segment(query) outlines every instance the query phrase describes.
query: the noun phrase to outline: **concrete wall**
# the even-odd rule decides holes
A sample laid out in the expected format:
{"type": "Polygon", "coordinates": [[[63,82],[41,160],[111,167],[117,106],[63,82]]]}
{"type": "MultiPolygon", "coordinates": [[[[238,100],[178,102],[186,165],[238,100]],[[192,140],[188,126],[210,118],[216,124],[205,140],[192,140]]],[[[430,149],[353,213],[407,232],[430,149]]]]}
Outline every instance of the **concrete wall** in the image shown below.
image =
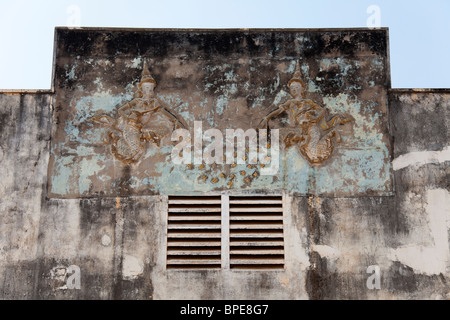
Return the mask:
{"type": "Polygon", "coordinates": [[[450,90],[391,90],[389,94],[389,138],[393,148],[390,161],[393,169],[394,187],[392,196],[325,197],[317,194],[297,195],[286,193],[286,213],[284,217],[285,265],[284,270],[254,271],[224,269],[199,271],[167,270],[165,265],[167,221],[167,198],[162,195],[61,199],[49,198],[47,192],[51,129],[56,124],[53,120],[52,92],[3,92],[0,97],[0,299],[450,299],[450,266],[449,251],[450,207],[450,165],[449,146],[450,90]],[[373,273],[367,273],[367,267],[377,265],[381,273],[380,289],[369,290],[365,282],[373,273]],[[74,265],[80,267],[81,279],[80,289],[69,289],[66,282],[72,273],[67,268],[74,265]]]}

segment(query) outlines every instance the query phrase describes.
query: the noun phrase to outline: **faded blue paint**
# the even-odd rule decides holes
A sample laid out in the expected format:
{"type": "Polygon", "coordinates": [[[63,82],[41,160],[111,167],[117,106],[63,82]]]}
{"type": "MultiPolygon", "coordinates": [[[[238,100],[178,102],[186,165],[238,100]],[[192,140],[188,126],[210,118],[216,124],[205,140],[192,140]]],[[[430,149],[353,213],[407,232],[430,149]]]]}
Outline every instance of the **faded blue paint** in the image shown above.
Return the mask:
{"type": "Polygon", "coordinates": [[[69,65],[67,65],[65,66],[66,74],[67,79],[72,80],[76,80],[75,70],[76,70],[77,65],[76,61],[70,68],[70,72],[69,69],[69,65]]]}
{"type": "Polygon", "coordinates": [[[278,91],[280,86],[280,76],[278,73],[275,81],[270,87],[270,92],[271,94],[278,91]]]}
{"type": "Polygon", "coordinates": [[[234,74],[233,70],[231,70],[229,71],[224,73],[224,77],[225,81],[232,82],[238,81],[237,80],[237,76],[235,75],[234,74]]]}
{"type": "Polygon", "coordinates": [[[78,186],[80,194],[83,194],[89,191],[92,181],[91,183],[90,177],[95,174],[98,174],[101,170],[105,168],[104,162],[106,158],[102,157],[95,158],[89,157],[90,158],[83,157],[79,162],[79,169],[77,173],[79,175],[78,180],[78,186]]]}
{"type": "Polygon", "coordinates": [[[309,176],[312,169],[309,165],[307,161],[303,159],[296,147],[292,147],[286,151],[286,152],[283,156],[282,163],[283,173],[284,189],[294,192],[304,194],[308,193],[310,187],[309,176]]]}
{"type": "Polygon", "coordinates": [[[70,191],[70,187],[72,184],[70,179],[73,173],[73,167],[70,165],[74,163],[74,156],[65,156],[67,157],[60,158],[58,162],[56,163],[55,168],[51,176],[51,192],[55,194],[62,195],[68,194],[70,191]]]}
{"type": "MultiPolygon", "coordinates": [[[[164,194],[199,192],[227,189],[268,190],[279,190],[283,189],[302,194],[313,192],[320,194],[330,194],[342,192],[351,194],[370,191],[381,191],[389,192],[390,166],[384,161],[388,156],[388,150],[382,141],[383,135],[376,130],[381,115],[372,111],[378,107],[375,102],[363,103],[353,96],[341,94],[337,96],[328,96],[323,98],[323,105],[334,114],[339,113],[350,114],[354,120],[352,136],[343,136],[342,144],[337,144],[334,156],[323,165],[312,168],[295,147],[281,152],[280,168],[276,176],[261,176],[259,167],[248,168],[244,165],[239,165],[232,169],[230,165],[205,166],[204,170],[196,166],[193,170],[184,165],[176,165],[171,162],[172,145],[166,145],[159,148],[152,144],[147,144],[146,152],[140,161],[154,168],[138,178],[133,175],[129,181],[129,188],[136,190],[148,189],[164,194]],[[227,185],[231,174],[235,175],[232,186],[227,185]],[[165,157],[164,161],[154,162],[153,158],[165,157]],[[217,184],[212,182],[212,178],[218,178],[217,184]],[[256,170],[258,177],[251,176],[256,170]],[[221,172],[225,174],[224,178],[220,177],[221,172]],[[245,182],[246,177],[252,182],[245,182]],[[246,171],[242,176],[240,171],[246,171]],[[206,181],[201,178],[207,176],[206,181]]],[[[70,188],[77,188],[74,192],[84,195],[89,193],[93,175],[113,196],[116,183],[105,172],[107,159],[112,154],[100,155],[89,145],[100,142],[99,138],[102,128],[91,128],[84,131],[82,138],[76,124],[87,122],[98,111],[112,113],[131,96],[112,96],[104,92],[80,99],[74,108],[77,112],[73,120],[66,123],[65,129],[69,139],[81,144],[75,149],[70,149],[61,144],[57,148],[64,149],[70,156],[58,158],[52,177],[52,193],[62,195],[71,192],[70,188]],[[79,157],[75,165],[75,155],[79,157]]],[[[209,110],[206,116],[212,125],[211,111],[221,115],[229,102],[223,95],[217,101],[215,109],[209,110]]],[[[181,101],[180,97],[162,96],[164,103],[173,105],[181,101]]],[[[281,91],[274,100],[275,105],[288,97],[287,92],[281,91]]],[[[255,99],[253,107],[261,105],[265,98],[255,99]]],[[[185,111],[180,114],[192,115],[188,119],[193,121],[192,113],[185,111]]],[[[179,106],[186,109],[190,106],[185,103],[179,106]]],[[[105,146],[105,150],[109,152],[109,146],[105,146]]]]}
{"type": "MultiPolygon", "coordinates": [[[[254,166],[250,169],[243,165],[239,165],[232,169],[230,165],[219,165],[214,168],[207,166],[202,170],[197,167],[190,169],[185,165],[174,165],[170,158],[172,145],[167,145],[159,148],[152,144],[147,144],[146,152],[140,161],[154,168],[140,178],[132,176],[129,181],[129,189],[134,190],[148,189],[164,194],[203,192],[226,189],[275,190],[283,189],[302,194],[313,192],[320,194],[332,194],[337,192],[354,193],[372,191],[389,191],[387,182],[390,178],[390,169],[385,160],[389,153],[382,140],[382,133],[376,130],[380,117],[379,113],[373,113],[377,103],[363,103],[343,93],[335,97],[329,96],[323,98],[323,105],[333,113],[343,113],[350,114],[354,120],[352,136],[343,136],[342,144],[337,144],[334,156],[322,166],[312,167],[302,157],[295,146],[281,153],[280,168],[277,176],[260,176],[260,168],[254,166]],[[155,163],[152,158],[165,156],[165,160],[155,163]],[[227,185],[231,174],[235,175],[232,186],[227,185]],[[218,178],[217,184],[212,182],[212,178],[218,178]],[[258,172],[258,177],[252,177],[253,172],[258,172]],[[221,172],[225,174],[224,178],[220,177],[221,172]],[[246,177],[252,182],[245,182],[246,177]],[[201,178],[207,176],[206,181],[201,178]]],[[[99,155],[90,144],[100,143],[99,136],[104,129],[93,127],[84,131],[81,136],[78,125],[83,122],[88,122],[91,117],[99,111],[113,114],[119,105],[130,99],[129,95],[113,96],[104,92],[80,99],[75,106],[76,113],[73,120],[66,123],[65,130],[70,141],[77,141],[80,145],[75,149],[67,148],[63,143],[58,146],[60,150],[64,149],[69,156],[58,158],[52,177],[52,193],[62,195],[72,192],[71,188],[77,188],[74,192],[87,196],[92,183],[92,177],[104,184],[113,196],[116,183],[104,171],[108,157],[113,157],[109,152],[109,146],[105,146],[106,155],[99,155]],[[79,159],[74,163],[75,155],[79,159]]],[[[216,103],[216,108],[208,111],[206,116],[211,127],[213,123],[212,111],[221,115],[228,104],[226,97],[220,96],[216,103]]],[[[161,96],[164,103],[172,105],[182,101],[178,96],[161,96]]],[[[274,100],[275,105],[288,97],[287,92],[281,91],[274,100]]],[[[264,97],[254,100],[253,108],[262,105],[264,97]]],[[[193,121],[192,113],[185,111],[180,114],[193,121]]],[[[180,104],[180,109],[188,109],[189,103],[180,104]]]]}
{"type": "Polygon", "coordinates": [[[224,110],[228,104],[228,98],[225,96],[221,96],[217,98],[216,107],[215,109],[217,114],[222,115],[224,111],[224,110]]]}
{"type": "Polygon", "coordinates": [[[68,140],[88,145],[93,143],[99,135],[98,134],[98,129],[94,129],[91,120],[93,116],[103,113],[109,114],[113,117],[118,107],[132,98],[131,92],[121,95],[112,95],[109,90],[107,91],[102,91],[94,93],[92,96],[85,96],[78,99],[75,103],[75,114],[72,120],[67,121],[64,128],[65,133],[68,140]],[[79,127],[80,123],[84,123],[91,127],[80,134],[79,127]]]}
{"type": "Polygon", "coordinates": [[[336,193],[341,192],[353,194],[362,192],[383,190],[388,193],[386,183],[390,178],[389,166],[385,165],[386,150],[371,148],[367,148],[362,150],[337,150],[333,160],[339,159],[339,161],[331,161],[325,165],[317,168],[315,177],[316,181],[315,189],[317,193],[336,193]]]}
{"type": "Polygon", "coordinates": [[[259,96],[255,98],[251,106],[249,107],[254,108],[260,108],[264,105],[265,97],[263,96],[259,96]]]}
{"type": "Polygon", "coordinates": [[[281,90],[280,91],[275,97],[274,102],[273,100],[273,105],[278,105],[283,102],[283,101],[288,99],[291,96],[286,92],[287,91],[281,90]]]}

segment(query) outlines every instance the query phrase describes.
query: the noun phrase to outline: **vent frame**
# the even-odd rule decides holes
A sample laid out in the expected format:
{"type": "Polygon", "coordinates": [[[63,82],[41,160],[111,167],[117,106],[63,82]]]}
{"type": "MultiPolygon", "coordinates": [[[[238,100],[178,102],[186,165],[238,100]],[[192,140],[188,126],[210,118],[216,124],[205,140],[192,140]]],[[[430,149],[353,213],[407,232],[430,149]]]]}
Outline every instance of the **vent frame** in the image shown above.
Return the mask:
{"type": "Polygon", "coordinates": [[[211,269],[220,269],[222,265],[222,203],[221,195],[217,196],[200,196],[196,197],[182,196],[168,196],[167,203],[167,233],[166,256],[166,269],[200,270],[211,269]]]}
{"type": "Polygon", "coordinates": [[[231,194],[223,193],[221,194],[182,195],[167,195],[167,221],[166,248],[166,269],[186,271],[193,270],[272,271],[284,271],[286,262],[285,239],[285,193],[267,194],[257,194],[247,193],[231,194]]]}
{"type": "Polygon", "coordinates": [[[230,269],[235,270],[283,270],[285,266],[284,231],[284,208],[283,195],[257,195],[249,194],[247,195],[230,195],[229,200],[229,206],[230,236],[229,240],[230,254],[230,269]]]}

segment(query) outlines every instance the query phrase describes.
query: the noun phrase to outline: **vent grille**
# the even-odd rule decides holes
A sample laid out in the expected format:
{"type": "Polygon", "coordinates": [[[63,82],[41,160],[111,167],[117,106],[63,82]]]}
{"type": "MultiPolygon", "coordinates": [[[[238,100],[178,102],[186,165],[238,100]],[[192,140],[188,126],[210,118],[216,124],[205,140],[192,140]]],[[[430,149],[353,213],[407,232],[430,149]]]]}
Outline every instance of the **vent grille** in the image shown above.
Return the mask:
{"type": "Polygon", "coordinates": [[[168,201],[167,260],[167,268],[172,269],[214,269],[221,268],[221,196],[206,196],[198,197],[176,196],[169,196],[168,201]]]}
{"type": "Polygon", "coordinates": [[[283,212],[283,205],[282,196],[230,196],[229,201],[230,205],[229,209],[230,219],[229,223],[230,227],[230,268],[235,269],[280,269],[284,268],[283,212]]]}

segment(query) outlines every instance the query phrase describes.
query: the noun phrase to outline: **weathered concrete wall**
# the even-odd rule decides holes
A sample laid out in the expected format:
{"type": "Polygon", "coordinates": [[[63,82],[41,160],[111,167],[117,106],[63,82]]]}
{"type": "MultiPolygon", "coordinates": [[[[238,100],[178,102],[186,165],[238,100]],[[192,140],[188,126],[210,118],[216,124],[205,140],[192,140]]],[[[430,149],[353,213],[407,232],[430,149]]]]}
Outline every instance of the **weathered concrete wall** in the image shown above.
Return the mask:
{"type": "Polygon", "coordinates": [[[403,297],[438,297],[442,296],[448,300],[450,291],[448,281],[450,273],[449,238],[450,216],[450,137],[448,124],[450,119],[450,90],[393,90],[390,96],[391,110],[391,129],[394,142],[394,158],[393,163],[396,185],[396,235],[395,248],[391,253],[399,262],[391,267],[393,287],[404,292],[403,297]]]}
{"type": "Polygon", "coordinates": [[[53,122],[52,92],[19,93],[0,93],[0,299],[450,299],[450,266],[449,245],[450,215],[450,166],[449,145],[450,91],[391,90],[389,94],[389,118],[382,120],[389,124],[389,139],[393,149],[391,156],[395,187],[391,196],[325,197],[319,194],[297,195],[287,193],[284,221],[285,253],[285,269],[268,271],[222,270],[187,271],[166,269],[167,200],[165,196],[96,197],[81,199],[57,199],[48,197],[47,172],[50,156],[50,132],[59,122],[53,122]],[[379,266],[381,274],[380,290],[366,288],[367,268],[374,265],[379,266]],[[80,267],[81,285],[79,290],[67,288],[67,280],[71,273],[66,269],[74,265],[80,267]]]}
{"type": "Polygon", "coordinates": [[[121,205],[117,205],[116,199],[73,200],[61,201],[48,199],[46,194],[52,108],[50,92],[34,93],[0,93],[0,177],[1,198],[0,203],[0,299],[119,299],[134,298],[151,299],[153,293],[151,271],[154,264],[152,245],[158,242],[158,235],[154,212],[158,206],[158,200],[153,198],[121,199],[121,205]],[[121,280],[128,274],[120,272],[127,260],[121,258],[137,249],[143,254],[142,261],[146,261],[142,276],[133,282],[121,280]],[[66,269],[71,265],[77,265],[82,267],[82,283],[81,290],[67,290],[66,282],[67,278],[66,269]],[[136,242],[141,243],[136,248],[136,242]]]}
{"type": "Polygon", "coordinates": [[[32,298],[36,295],[35,286],[39,270],[36,258],[39,245],[40,221],[46,196],[47,174],[51,121],[51,94],[47,92],[26,94],[17,92],[10,94],[0,94],[0,191],[1,195],[0,204],[0,250],[1,294],[3,298],[25,299],[32,298]]]}
{"type": "Polygon", "coordinates": [[[450,215],[450,168],[449,137],[448,124],[450,113],[450,90],[392,90],[390,94],[390,125],[394,151],[393,165],[395,182],[395,195],[391,197],[362,197],[354,199],[316,198],[311,200],[309,224],[310,228],[312,267],[309,272],[310,298],[322,299],[450,299],[449,279],[450,271],[449,239],[450,215]],[[363,285],[368,275],[365,270],[371,265],[378,265],[381,270],[381,290],[368,290],[363,285]]]}

